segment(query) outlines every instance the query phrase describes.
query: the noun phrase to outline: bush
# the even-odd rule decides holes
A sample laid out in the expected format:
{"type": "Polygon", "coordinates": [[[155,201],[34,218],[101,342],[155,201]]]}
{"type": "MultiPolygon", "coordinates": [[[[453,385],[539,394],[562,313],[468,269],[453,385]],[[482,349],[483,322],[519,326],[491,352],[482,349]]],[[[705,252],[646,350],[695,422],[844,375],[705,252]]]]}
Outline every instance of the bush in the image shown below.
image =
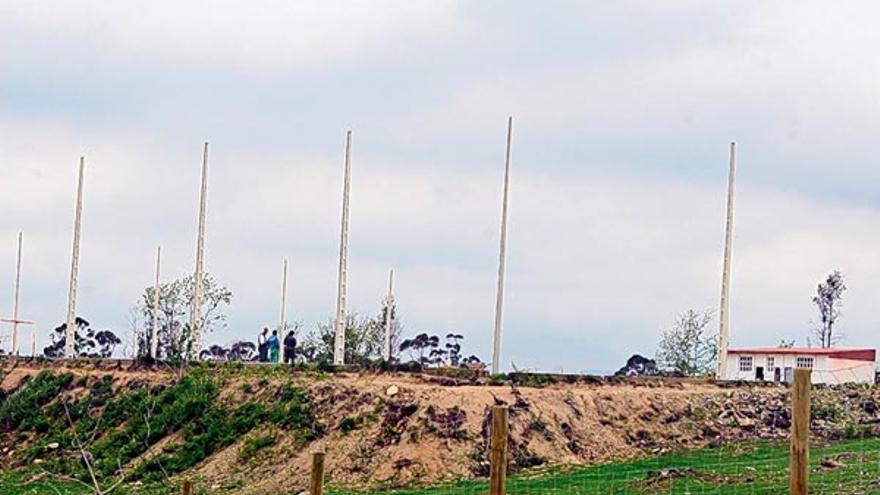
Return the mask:
{"type": "Polygon", "coordinates": [[[246,438],[238,454],[238,458],[239,462],[246,462],[254,457],[260,451],[275,444],[276,440],[274,435],[265,435],[253,436],[246,438]]]}
{"type": "Polygon", "coordinates": [[[36,376],[9,396],[0,406],[0,432],[22,431],[33,430],[44,434],[49,428],[49,422],[42,408],[60,394],[72,381],[73,377],[72,373],[66,373],[55,375],[49,371],[42,371],[36,376]]]}
{"type": "Polygon", "coordinates": [[[346,417],[340,424],[339,429],[344,432],[349,432],[358,429],[363,425],[364,421],[363,417],[359,415],[354,415],[356,416],[346,417]]]}

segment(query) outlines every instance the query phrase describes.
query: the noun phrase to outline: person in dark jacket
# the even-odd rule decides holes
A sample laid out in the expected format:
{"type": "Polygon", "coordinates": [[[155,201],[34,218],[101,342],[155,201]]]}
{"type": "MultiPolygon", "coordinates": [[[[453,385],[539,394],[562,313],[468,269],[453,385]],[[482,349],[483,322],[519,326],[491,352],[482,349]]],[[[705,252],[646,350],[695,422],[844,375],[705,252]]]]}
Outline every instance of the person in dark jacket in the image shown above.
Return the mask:
{"type": "Polygon", "coordinates": [[[293,364],[295,361],[295,352],[297,341],[294,335],[294,331],[289,331],[283,342],[284,348],[284,362],[286,363],[293,364]]]}

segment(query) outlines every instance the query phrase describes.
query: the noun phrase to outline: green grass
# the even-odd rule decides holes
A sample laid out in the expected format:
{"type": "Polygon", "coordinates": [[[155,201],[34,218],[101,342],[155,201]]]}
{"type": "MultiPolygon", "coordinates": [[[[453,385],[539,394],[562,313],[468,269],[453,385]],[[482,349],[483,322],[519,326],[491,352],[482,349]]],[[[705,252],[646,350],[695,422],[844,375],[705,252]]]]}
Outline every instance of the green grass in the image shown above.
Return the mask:
{"type": "MultiPolygon", "coordinates": [[[[718,448],[668,454],[632,461],[588,467],[557,468],[508,478],[507,493],[511,495],[674,494],[787,494],[788,480],[788,445],[762,442],[750,442],[718,448]],[[670,469],[678,470],[683,476],[660,479],[657,474],[670,469]]],[[[811,451],[811,494],[859,494],[880,493],[880,438],[836,442],[825,445],[813,445],[811,451]],[[833,469],[819,467],[823,458],[837,456],[845,466],[833,469]]],[[[25,482],[34,472],[0,472],[0,493],[14,495],[33,495],[48,494],[81,495],[89,492],[78,485],[44,478],[32,483],[25,482]]],[[[327,495],[484,495],[488,484],[484,481],[466,481],[434,487],[398,490],[354,492],[330,488],[327,495]]],[[[142,486],[124,485],[113,493],[120,495],[159,494],[175,494],[177,489],[148,485],[142,486]]]]}
{"type": "MultiPolygon", "coordinates": [[[[641,494],[775,494],[788,493],[788,445],[759,442],[662,455],[633,461],[588,467],[557,468],[508,478],[507,493],[513,495],[538,494],[544,495],[641,494]],[[662,477],[662,471],[674,469],[681,475],[662,477]]],[[[813,445],[811,451],[811,494],[880,493],[880,438],[836,442],[829,445],[813,445]],[[833,469],[819,467],[822,458],[838,456],[845,466],[833,469]]],[[[487,493],[487,483],[469,481],[428,488],[381,491],[355,492],[336,489],[329,490],[329,495],[355,495],[362,492],[377,495],[473,495],[487,493]]]]}

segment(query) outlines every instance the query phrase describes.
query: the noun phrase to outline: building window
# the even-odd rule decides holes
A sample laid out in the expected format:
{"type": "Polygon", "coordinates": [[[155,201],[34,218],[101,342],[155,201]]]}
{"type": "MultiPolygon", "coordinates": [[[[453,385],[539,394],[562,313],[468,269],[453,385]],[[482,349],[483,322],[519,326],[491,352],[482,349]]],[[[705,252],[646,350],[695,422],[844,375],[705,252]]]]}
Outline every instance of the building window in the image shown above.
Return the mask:
{"type": "Polygon", "coordinates": [[[768,370],[773,370],[775,367],[775,359],[773,356],[769,356],[768,358],[767,356],[767,366],[768,370]]]}
{"type": "Polygon", "coordinates": [[[739,356],[739,372],[751,372],[753,367],[753,356],[739,356]]]}
{"type": "Polygon", "coordinates": [[[814,365],[814,357],[796,357],[796,368],[808,368],[812,369],[814,365]]]}

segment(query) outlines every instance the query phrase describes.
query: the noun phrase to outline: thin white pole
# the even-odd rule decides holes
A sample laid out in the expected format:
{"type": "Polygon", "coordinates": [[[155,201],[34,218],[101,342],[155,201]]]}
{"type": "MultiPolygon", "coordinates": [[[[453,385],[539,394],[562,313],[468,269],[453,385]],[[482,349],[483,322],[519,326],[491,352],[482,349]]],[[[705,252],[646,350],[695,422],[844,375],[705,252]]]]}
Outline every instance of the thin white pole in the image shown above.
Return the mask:
{"type": "Polygon", "coordinates": [[[511,150],[512,130],[512,117],[508,118],[505,164],[503,199],[502,204],[502,214],[499,255],[498,278],[495,317],[494,340],[492,362],[492,373],[497,374],[500,369],[502,323],[504,283],[506,259],[507,229],[508,218],[509,184],[511,150]]]}
{"type": "Polygon", "coordinates": [[[158,325],[160,306],[160,279],[161,257],[161,246],[158,246],[156,259],[155,274],[154,293],[152,313],[151,338],[150,356],[154,361],[157,357],[158,353],[158,325]]]}
{"type": "Polygon", "coordinates": [[[208,156],[208,142],[204,142],[201,178],[200,201],[198,223],[198,231],[196,255],[196,263],[194,277],[194,292],[191,323],[193,349],[189,350],[197,357],[202,347],[201,332],[201,307],[203,294],[204,268],[205,233],[207,190],[208,156]]]}
{"type": "Polygon", "coordinates": [[[72,253],[68,301],[68,310],[66,324],[65,356],[69,358],[75,357],[76,308],[78,280],[80,245],[81,222],[83,193],[84,163],[84,157],[80,157],[78,177],[78,183],[75,216],[74,233],[72,253]]]}
{"type": "Polygon", "coordinates": [[[723,266],[719,322],[718,368],[716,375],[718,379],[723,379],[726,373],[727,365],[727,357],[729,342],[729,297],[734,219],[734,195],[736,160],[736,145],[733,141],[730,146],[730,155],[727,202],[725,240],[723,259],[723,266]]]}
{"type": "Polygon", "coordinates": [[[23,236],[22,232],[19,232],[18,237],[15,288],[14,298],[13,319],[14,319],[12,333],[12,342],[11,353],[16,356],[19,356],[18,337],[18,326],[20,314],[20,297],[21,275],[22,253],[23,236]]]}
{"type": "Polygon", "coordinates": [[[393,314],[392,309],[394,304],[393,287],[394,270],[391,268],[389,274],[389,280],[388,289],[385,306],[384,345],[383,348],[383,359],[388,363],[391,359],[391,340],[392,322],[393,314]]]}
{"type": "Polygon", "coordinates": [[[286,323],[287,288],[288,278],[288,259],[283,260],[282,280],[281,303],[280,315],[279,336],[281,340],[279,347],[279,363],[284,363],[284,343],[286,323]]]}
{"type": "Polygon", "coordinates": [[[345,339],[347,295],[348,247],[349,223],[349,206],[351,163],[351,141],[352,133],[349,129],[346,135],[345,152],[345,169],[343,189],[342,210],[338,278],[336,316],[335,326],[334,365],[343,365],[345,360],[345,339]]]}

